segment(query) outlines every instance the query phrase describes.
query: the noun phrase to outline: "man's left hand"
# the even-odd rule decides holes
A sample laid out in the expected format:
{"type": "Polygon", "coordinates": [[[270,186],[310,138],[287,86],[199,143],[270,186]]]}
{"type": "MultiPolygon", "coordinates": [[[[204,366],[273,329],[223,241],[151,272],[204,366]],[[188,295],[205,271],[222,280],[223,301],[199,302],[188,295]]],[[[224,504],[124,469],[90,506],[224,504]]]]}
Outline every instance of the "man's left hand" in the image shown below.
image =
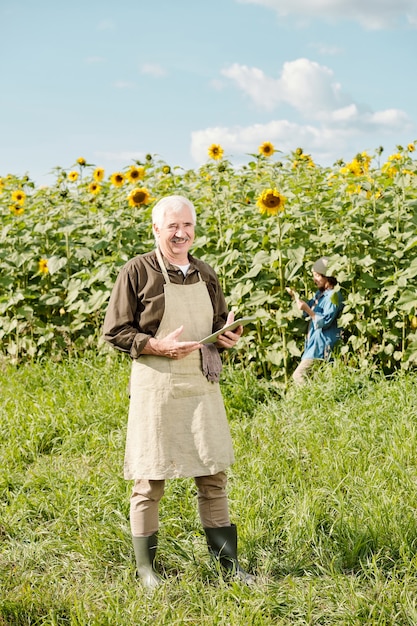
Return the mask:
{"type": "MultiPolygon", "coordinates": [[[[218,337],[216,344],[217,347],[227,349],[233,348],[239,339],[243,332],[243,326],[238,326],[235,330],[231,331],[227,331],[223,334],[218,337]]],[[[234,312],[229,312],[225,326],[226,325],[231,324],[234,320],[234,312]]]]}

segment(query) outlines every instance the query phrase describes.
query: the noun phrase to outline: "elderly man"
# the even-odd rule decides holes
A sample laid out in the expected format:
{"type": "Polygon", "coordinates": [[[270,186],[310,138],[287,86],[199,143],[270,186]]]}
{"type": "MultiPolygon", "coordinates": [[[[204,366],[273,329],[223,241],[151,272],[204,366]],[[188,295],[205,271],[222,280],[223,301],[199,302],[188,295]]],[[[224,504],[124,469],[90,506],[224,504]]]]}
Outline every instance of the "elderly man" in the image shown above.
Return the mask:
{"type": "Polygon", "coordinates": [[[317,360],[329,360],[332,349],[341,336],[337,321],[343,309],[343,303],[340,291],[336,291],[337,279],[332,276],[328,275],[328,257],[322,257],[314,263],[312,270],[313,280],[318,288],[313,298],[306,302],[300,299],[295,291],[287,287],[288,293],[294,298],[299,309],[303,312],[303,316],[309,318],[309,323],[307,335],[305,342],[305,349],[302,355],[300,363],[293,373],[293,379],[296,384],[301,385],[305,383],[309,373],[317,360]]]}
{"type": "Polygon", "coordinates": [[[243,581],[250,584],[254,578],[241,568],[237,559],[237,529],[229,519],[225,471],[234,460],[231,438],[223,401],[218,382],[221,368],[219,349],[233,348],[242,333],[242,327],[221,334],[214,345],[204,346],[198,341],[234,320],[233,312],[228,314],[225,299],[215,272],[208,264],[188,254],[194,240],[196,217],[194,205],[184,196],[173,195],[163,198],[153,207],[152,218],[156,249],[132,259],[122,268],[113,289],[104,322],[104,339],[132,357],[130,400],[123,476],[134,481],[130,504],[130,522],[138,575],[146,588],[154,589],[162,580],[153,567],[156,552],[159,521],[159,504],[164,492],[165,480],[180,477],[193,477],[197,486],[198,506],[210,553],[219,560],[224,569],[233,573],[243,581]]]}

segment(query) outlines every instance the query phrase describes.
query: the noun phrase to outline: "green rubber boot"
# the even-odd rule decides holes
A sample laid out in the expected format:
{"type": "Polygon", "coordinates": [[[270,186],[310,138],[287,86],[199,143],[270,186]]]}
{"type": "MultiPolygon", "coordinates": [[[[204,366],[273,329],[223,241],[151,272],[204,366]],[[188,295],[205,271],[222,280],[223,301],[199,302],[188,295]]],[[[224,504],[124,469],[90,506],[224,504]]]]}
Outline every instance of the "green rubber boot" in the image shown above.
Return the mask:
{"type": "Polygon", "coordinates": [[[157,545],[157,533],[155,533],[148,537],[138,537],[132,536],[134,550],[138,575],[143,585],[147,589],[152,590],[158,587],[162,583],[162,579],[155,571],[153,567],[156,555],[157,545]]]}
{"type": "Polygon", "coordinates": [[[206,528],[204,529],[210,554],[219,562],[225,571],[235,576],[247,585],[251,585],[255,583],[255,577],[245,571],[239,564],[237,556],[237,529],[235,525],[216,528],[206,528]]]}

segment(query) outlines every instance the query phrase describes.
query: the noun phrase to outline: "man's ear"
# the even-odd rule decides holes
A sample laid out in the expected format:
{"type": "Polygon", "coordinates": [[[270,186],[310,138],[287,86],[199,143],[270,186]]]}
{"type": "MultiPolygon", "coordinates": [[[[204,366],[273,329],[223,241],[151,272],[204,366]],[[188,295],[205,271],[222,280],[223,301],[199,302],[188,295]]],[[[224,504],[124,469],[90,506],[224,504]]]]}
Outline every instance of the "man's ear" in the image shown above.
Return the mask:
{"type": "Polygon", "coordinates": [[[158,226],[155,224],[152,225],[154,235],[157,236],[159,236],[160,232],[158,226]]]}

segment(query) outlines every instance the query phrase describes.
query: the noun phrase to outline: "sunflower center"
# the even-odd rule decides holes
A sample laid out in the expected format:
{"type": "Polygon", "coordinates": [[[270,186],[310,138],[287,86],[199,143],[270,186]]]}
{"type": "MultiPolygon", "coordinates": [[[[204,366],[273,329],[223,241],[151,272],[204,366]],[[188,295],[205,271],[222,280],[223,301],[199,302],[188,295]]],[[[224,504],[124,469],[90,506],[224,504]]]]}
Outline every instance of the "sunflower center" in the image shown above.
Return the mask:
{"type": "Polygon", "coordinates": [[[269,207],[270,208],[274,208],[279,206],[280,204],[280,198],[272,194],[267,194],[263,201],[265,205],[269,207]]]}
{"type": "Polygon", "coordinates": [[[144,192],[142,191],[137,191],[133,194],[132,198],[134,202],[139,204],[143,202],[146,198],[146,196],[144,192]]]}

